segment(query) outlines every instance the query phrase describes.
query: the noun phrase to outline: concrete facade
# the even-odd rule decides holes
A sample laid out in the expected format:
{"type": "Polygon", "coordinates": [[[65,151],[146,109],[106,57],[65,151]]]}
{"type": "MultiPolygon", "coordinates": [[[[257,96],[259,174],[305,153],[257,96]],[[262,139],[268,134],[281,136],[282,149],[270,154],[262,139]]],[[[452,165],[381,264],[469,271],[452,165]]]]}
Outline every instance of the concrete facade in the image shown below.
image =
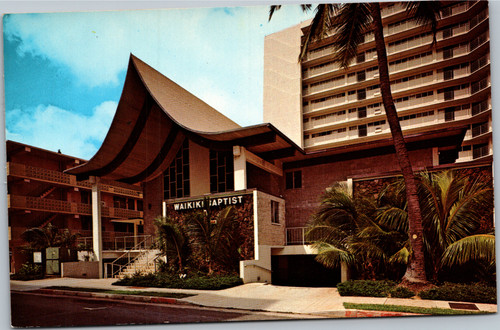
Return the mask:
{"type": "MultiPolygon", "coordinates": [[[[420,27],[413,21],[407,19],[404,4],[396,3],[382,4],[382,14],[393,97],[404,133],[409,134],[464,124],[469,127],[458,155],[458,163],[484,158],[492,155],[491,96],[488,13],[488,3],[484,1],[447,3],[438,22],[437,43],[431,48],[433,37],[429,27],[420,27]]],[[[331,37],[311,44],[304,59],[298,65],[297,60],[301,43],[301,27],[297,25],[267,36],[265,40],[265,76],[264,118],[280,128],[308,151],[319,150],[357,143],[375,141],[389,137],[390,133],[378,85],[378,66],[373,32],[367,32],[364,37],[365,41],[359,46],[358,56],[345,71],[332,61],[334,54],[331,37]]],[[[440,148],[437,152],[441,164],[453,162],[457,155],[440,148]]]]}

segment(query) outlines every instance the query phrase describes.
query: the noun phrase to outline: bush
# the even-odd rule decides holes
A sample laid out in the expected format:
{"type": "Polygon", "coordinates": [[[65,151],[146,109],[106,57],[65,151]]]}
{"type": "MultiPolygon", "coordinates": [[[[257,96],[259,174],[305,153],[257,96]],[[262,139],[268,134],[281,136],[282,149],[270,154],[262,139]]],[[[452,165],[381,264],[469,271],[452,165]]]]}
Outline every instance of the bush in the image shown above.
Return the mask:
{"type": "Polygon", "coordinates": [[[337,286],[338,291],[341,296],[357,296],[380,297],[387,297],[393,288],[397,284],[392,281],[381,281],[359,280],[353,280],[340,283],[337,286]]]}
{"type": "Polygon", "coordinates": [[[41,266],[29,263],[24,263],[21,267],[19,271],[15,274],[11,275],[10,279],[15,280],[20,280],[24,281],[41,279],[45,277],[44,276],[41,266]]]}
{"type": "Polygon", "coordinates": [[[211,276],[195,274],[183,277],[176,274],[162,273],[156,273],[152,274],[134,274],[133,276],[124,278],[117,281],[113,285],[130,286],[155,287],[189,289],[210,290],[219,290],[243,284],[242,279],[234,275],[224,276],[211,276]]]}
{"type": "Polygon", "coordinates": [[[497,298],[496,287],[486,285],[485,283],[459,284],[446,282],[441,286],[424,291],[419,294],[422,299],[437,300],[462,301],[469,302],[497,304],[497,298]]]}
{"type": "Polygon", "coordinates": [[[416,295],[415,294],[412,290],[411,290],[405,287],[396,287],[390,291],[390,296],[394,298],[410,298],[416,295]]]}

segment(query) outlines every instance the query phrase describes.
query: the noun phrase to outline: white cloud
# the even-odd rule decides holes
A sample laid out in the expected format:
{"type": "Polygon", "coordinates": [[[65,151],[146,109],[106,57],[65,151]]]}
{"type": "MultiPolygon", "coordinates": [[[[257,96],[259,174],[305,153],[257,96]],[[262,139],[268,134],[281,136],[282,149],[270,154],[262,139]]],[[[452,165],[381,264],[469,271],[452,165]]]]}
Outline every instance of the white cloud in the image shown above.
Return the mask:
{"type": "Polygon", "coordinates": [[[223,103],[234,108],[214,107],[224,113],[237,113],[232,119],[243,125],[258,123],[262,117],[263,39],[265,35],[297,23],[306,18],[297,6],[278,12],[270,23],[267,22],[268,6],[223,9],[195,8],[184,10],[155,10],[100,12],[38,14],[20,14],[7,16],[4,23],[6,37],[20,39],[19,54],[31,54],[44,57],[68,68],[83,85],[95,87],[118,83],[118,76],[127,66],[129,53],[133,53],[159,71],[202,99],[207,94],[232,97],[223,103]],[[198,88],[200,78],[211,81],[210,94],[198,88]],[[256,113],[251,117],[233,109],[244,109],[256,113]],[[249,117],[259,119],[246,122],[249,117]]]}
{"type": "Polygon", "coordinates": [[[116,101],[107,101],[94,108],[91,116],[86,116],[50,105],[40,105],[33,109],[27,109],[23,110],[17,109],[7,112],[6,117],[7,126],[6,135],[8,139],[54,151],[61,150],[61,152],[72,156],[89,159],[93,156],[100,146],[108,130],[117,107],[116,101]]]}

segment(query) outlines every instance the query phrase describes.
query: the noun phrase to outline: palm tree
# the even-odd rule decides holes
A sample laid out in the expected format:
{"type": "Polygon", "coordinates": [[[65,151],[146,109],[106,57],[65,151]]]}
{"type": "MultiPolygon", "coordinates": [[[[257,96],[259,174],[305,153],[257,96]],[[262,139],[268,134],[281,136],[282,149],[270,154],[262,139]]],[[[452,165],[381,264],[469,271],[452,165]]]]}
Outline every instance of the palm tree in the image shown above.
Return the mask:
{"type": "MultiPolygon", "coordinates": [[[[491,218],[493,207],[493,192],[491,180],[482,175],[470,176],[460,175],[452,171],[446,171],[437,173],[421,173],[419,177],[419,193],[423,216],[423,227],[425,250],[428,257],[427,262],[435,282],[439,274],[445,267],[451,267],[457,265],[463,265],[470,262],[481,262],[490,265],[495,263],[495,236],[490,233],[482,233],[480,228],[481,224],[491,218]]],[[[408,218],[405,198],[404,185],[400,182],[396,182],[381,193],[380,200],[381,205],[377,219],[378,223],[391,229],[404,232],[408,225],[408,218]]]]}
{"type": "Polygon", "coordinates": [[[333,268],[343,264],[351,268],[356,268],[361,271],[361,277],[375,279],[383,275],[390,257],[401,249],[404,242],[403,235],[395,231],[387,230],[373,221],[376,213],[376,205],[367,199],[353,198],[345,185],[337,183],[328,189],[322,197],[320,208],[313,216],[309,224],[307,234],[308,240],[313,241],[313,245],[318,251],[317,261],[329,268],[333,268]]]}
{"type": "Polygon", "coordinates": [[[50,222],[48,225],[42,228],[31,228],[26,230],[20,237],[29,244],[29,248],[33,250],[43,250],[48,247],[60,247],[71,248],[75,243],[80,234],[72,234],[67,228],[61,232],[55,225],[54,227],[50,222]]]}
{"type": "MultiPolygon", "coordinates": [[[[364,40],[364,34],[371,30],[374,32],[378,60],[380,89],[388,123],[390,128],[398,162],[405,182],[408,205],[408,232],[413,253],[402,281],[409,283],[426,283],[422,225],[422,217],[418,199],[417,186],[408,153],[391,92],[386,49],[383,33],[383,28],[380,7],[380,3],[347,3],[345,4],[321,4],[316,6],[316,12],[303,43],[299,61],[304,57],[311,42],[327,37],[329,32],[334,31],[333,42],[335,55],[334,59],[339,63],[341,67],[347,68],[357,54],[358,45],[364,40]]],[[[409,17],[414,19],[423,24],[431,24],[434,35],[436,31],[437,20],[440,16],[440,5],[438,1],[421,1],[419,2],[407,2],[406,7],[409,17]]],[[[271,19],[275,11],[281,8],[281,5],[271,6],[269,19],[271,19]]],[[[302,5],[304,11],[311,9],[311,5],[302,5]]]]}
{"type": "Polygon", "coordinates": [[[213,216],[210,210],[199,211],[191,214],[185,218],[187,235],[190,239],[193,249],[207,266],[209,275],[213,273],[217,270],[228,271],[235,271],[236,264],[239,257],[240,238],[236,237],[238,231],[237,210],[233,207],[227,207],[213,216]]]}
{"type": "Polygon", "coordinates": [[[169,218],[162,217],[155,219],[154,223],[157,229],[157,236],[156,238],[158,247],[167,257],[167,261],[173,259],[177,262],[179,272],[183,271],[184,262],[186,251],[186,237],[182,228],[179,223],[169,218]]]}

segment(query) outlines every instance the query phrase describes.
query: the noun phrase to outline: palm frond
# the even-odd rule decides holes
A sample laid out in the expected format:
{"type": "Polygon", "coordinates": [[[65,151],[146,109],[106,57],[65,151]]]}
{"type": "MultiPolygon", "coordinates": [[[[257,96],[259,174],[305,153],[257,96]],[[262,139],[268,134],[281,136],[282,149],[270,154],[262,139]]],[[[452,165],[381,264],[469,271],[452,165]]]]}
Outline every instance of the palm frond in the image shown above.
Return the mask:
{"type": "Polygon", "coordinates": [[[415,20],[417,24],[426,26],[429,25],[431,26],[431,30],[433,34],[433,41],[430,47],[433,47],[436,43],[437,26],[437,22],[441,16],[441,12],[442,6],[439,1],[412,1],[406,3],[406,11],[409,18],[415,20]]]}
{"type": "Polygon", "coordinates": [[[339,5],[337,4],[318,4],[315,10],[315,14],[311,23],[305,35],[298,61],[300,61],[305,58],[307,51],[309,47],[310,43],[323,38],[327,36],[328,32],[330,32],[332,28],[332,20],[339,5]]]}
{"type": "Polygon", "coordinates": [[[369,30],[371,25],[372,19],[370,12],[368,3],[347,3],[340,6],[336,7],[336,11],[331,22],[331,28],[335,28],[335,32],[333,44],[335,51],[334,61],[340,64],[341,68],[347,68],[351,62],[357,55],[358,46],[364,41],[364,36],[369,30]]]}
{"type": "Polygon", "coordinates": [[[474,235],[463,238],[449,245],[444,252],[441,259],[441,264],[444,266],[462,265],[471,261],[484,261],[488,263],[495,262],[495,235],[482,234],[480,235],[474,235]]]}
{"type": "Polygon", "coordinates": [[[328,268],[334,268],[339,267],[343,262],[347,265],[353,265],[355,262],[355,256],[347,250],[337,247],[331,244],[324,243],[318,246],[318,255],[316,256],[316,260],[328,268]]]}
{"type": "Polygon", "coordinates": [[[281,5],[271,5],[270,8],[269,12],[269,16],[268,21],[270,21],[271,20],[273,15],[274,15],[274,13],[280,9],[281,9],[281,5]]]}

